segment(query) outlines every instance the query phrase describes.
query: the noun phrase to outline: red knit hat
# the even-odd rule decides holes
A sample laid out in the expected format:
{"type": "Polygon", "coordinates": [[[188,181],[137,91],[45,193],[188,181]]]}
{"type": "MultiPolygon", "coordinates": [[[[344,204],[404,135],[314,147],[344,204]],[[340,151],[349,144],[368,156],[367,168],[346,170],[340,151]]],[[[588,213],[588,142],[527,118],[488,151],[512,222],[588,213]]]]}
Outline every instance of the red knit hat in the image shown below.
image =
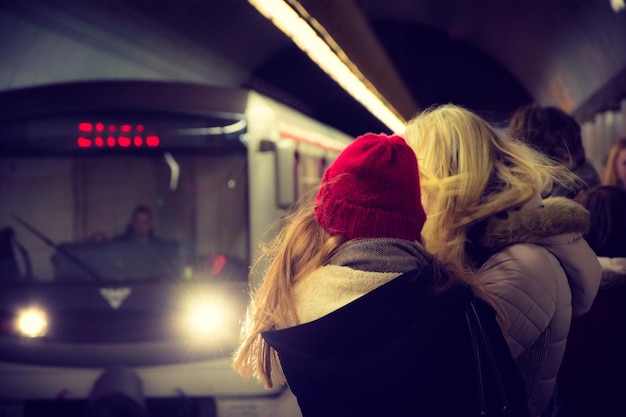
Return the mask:
{"type": "Polygon", "coordinates": [[[349,239],[364,238],[394,238],[414,241],[419,239],[426,217],[421,202],[418,163],[414,153],[402,137],[368,133],[359,137],[345,149],[325,172],[315,200],[315,213],[318,221],[325,230],[332,235],[342,235],[349,239]]]}

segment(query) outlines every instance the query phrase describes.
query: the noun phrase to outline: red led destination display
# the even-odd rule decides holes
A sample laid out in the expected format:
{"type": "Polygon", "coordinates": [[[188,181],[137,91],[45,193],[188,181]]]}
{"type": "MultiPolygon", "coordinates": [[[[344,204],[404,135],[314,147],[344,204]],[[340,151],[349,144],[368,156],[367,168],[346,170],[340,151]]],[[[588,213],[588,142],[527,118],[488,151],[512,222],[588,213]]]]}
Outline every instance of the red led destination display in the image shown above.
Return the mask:
{"type": "Polygon", "coordinates": [[[158,135],[147,133],[143,124],[114,124],[108,123],[83,121],[78,123],[78,136],[76,142],[79,148],[112,148],[116,147],[127,148],[132,147],[136,148],[143,147],[160,147],[160,139],[158,135]]]}

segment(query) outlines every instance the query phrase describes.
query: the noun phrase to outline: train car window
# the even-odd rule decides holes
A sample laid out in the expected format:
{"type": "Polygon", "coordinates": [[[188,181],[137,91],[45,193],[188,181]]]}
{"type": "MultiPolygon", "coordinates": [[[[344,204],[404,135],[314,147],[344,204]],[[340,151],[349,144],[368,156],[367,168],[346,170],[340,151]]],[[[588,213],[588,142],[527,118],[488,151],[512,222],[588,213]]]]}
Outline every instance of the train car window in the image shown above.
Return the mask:
{"type": "Polygon", "coordinates": [[[299,196],[305,196],[305,198],[313,198],[319,186],[323,174],[323,170],[320,170],[320,166],[324,165],[324,156],[316,155],[313,156],[304,154],[299,156],[298,161],[298,184],[297,184],[299,196]]]}

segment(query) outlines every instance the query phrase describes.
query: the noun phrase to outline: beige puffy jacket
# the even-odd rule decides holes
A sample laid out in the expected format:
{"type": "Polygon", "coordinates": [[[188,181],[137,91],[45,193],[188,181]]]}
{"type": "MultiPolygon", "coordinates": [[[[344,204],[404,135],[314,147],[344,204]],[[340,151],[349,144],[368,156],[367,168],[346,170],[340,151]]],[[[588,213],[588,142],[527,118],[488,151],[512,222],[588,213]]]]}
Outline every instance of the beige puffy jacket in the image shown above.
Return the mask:
{"type": "Polygon", "coordinates": [[[557,374],[563,358],[572,315],[581,315],[589,310],[598,290],[601,279],[601,267],[594,252],[582,237],[589,224],[589,213],[575,201],[558,197],[553,197],[542,201],[538,197],[520,209],[508,212],[506,218],[497,217],[487,220],[484,232],[475,242],[486,254],[492,254],[480,268],[481,278],[498,302],[505,316],[503,331],[526,386],[530,416],[538,416],[547,407],[553,392],[557,374]]]}

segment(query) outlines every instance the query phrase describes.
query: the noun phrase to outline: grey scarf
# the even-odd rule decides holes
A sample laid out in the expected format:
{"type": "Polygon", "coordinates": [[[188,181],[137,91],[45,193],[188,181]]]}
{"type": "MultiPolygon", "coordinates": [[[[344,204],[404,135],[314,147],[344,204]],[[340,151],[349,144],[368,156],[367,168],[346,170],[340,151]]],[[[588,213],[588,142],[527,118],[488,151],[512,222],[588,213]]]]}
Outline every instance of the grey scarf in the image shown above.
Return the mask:
{"type": "Polygon", "coordinates": [[[359,239],[351,240],[341,245],[331,258],[329,264],[348,267],[358,270],[372,272],[394,272],[403,273],[418,269],[434,262],[434,257],[429,253],[418,243],[404,240],[387,238],[378,238],[374,239],[359,239]]]}

